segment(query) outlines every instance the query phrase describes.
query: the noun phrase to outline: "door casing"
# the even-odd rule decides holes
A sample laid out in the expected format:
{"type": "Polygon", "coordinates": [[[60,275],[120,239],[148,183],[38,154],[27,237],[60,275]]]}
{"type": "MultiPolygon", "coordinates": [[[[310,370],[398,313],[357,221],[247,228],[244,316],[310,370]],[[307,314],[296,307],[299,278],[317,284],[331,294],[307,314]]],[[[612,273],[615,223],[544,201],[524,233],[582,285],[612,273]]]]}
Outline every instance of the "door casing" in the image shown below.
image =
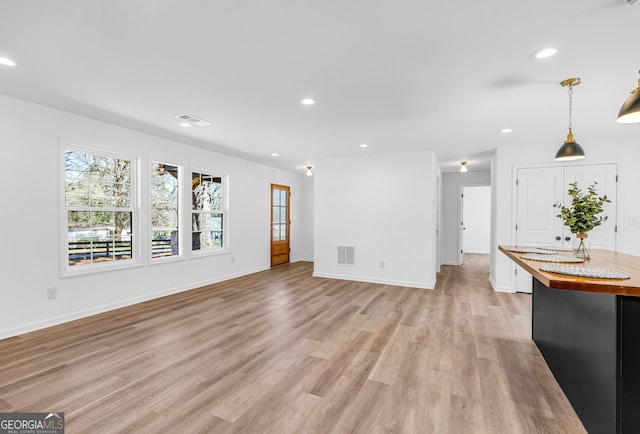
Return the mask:
{"type": "Polygon", "coordinates": [[[290,187],[277,184],[271,184],[271,215],[270,246],[271,267],[283,264],[290,262],[290,200],[291,196],[290,191],[290,187]],[[282,217],[282,211],[286,213],[282,217]],[[283,204],[283,198],[286,202],[283,204]]]}

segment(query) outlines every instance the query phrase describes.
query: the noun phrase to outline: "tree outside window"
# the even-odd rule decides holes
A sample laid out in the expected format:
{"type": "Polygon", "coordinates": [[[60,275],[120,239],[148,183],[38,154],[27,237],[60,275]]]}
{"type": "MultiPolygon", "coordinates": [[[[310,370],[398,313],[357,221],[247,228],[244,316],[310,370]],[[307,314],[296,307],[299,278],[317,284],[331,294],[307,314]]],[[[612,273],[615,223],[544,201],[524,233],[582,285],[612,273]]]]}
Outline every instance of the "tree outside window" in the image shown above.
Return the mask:
{"type": "Polygon", "coordinates": [[[73,266],[133,259],[133,235],[134,202],[132,198],[133,159],[102,155],[90,151],[68,150],[65,153],[65,204],[67,223],[68,266],[73,266]]]}
{"type": "Polygon", "coordinates": [[[223,178],[218,175],[213,175],[200,172],[192,172],[192,251],[219,249],[224,247],[223,237],[224,215],[224,199],[223,178]]]}
{"type": "Polygon", "coordinates": [[[178,238],[179,220],[179,170],[177,166],[152,161],[150,166],[151,210],[151,250],[152,258],[158,258],[176,256],[180,255],[178,238]]]}

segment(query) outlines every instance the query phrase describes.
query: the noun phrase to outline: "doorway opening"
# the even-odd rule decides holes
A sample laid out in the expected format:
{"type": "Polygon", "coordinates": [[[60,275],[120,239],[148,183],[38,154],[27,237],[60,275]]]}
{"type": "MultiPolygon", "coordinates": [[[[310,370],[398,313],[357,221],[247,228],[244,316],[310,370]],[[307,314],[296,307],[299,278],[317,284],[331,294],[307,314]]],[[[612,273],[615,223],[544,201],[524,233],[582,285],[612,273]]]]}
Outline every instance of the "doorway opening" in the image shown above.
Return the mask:
{"type": "Polygon", "coordinates": [[[491,185],[470,185],[468,186],[462,186],[461,201],[461,205],[460,242],[460,258],[459,263],[463,264],[465,253],[472,254],[490,254],[490,248],[491,205],[491,185]]]}

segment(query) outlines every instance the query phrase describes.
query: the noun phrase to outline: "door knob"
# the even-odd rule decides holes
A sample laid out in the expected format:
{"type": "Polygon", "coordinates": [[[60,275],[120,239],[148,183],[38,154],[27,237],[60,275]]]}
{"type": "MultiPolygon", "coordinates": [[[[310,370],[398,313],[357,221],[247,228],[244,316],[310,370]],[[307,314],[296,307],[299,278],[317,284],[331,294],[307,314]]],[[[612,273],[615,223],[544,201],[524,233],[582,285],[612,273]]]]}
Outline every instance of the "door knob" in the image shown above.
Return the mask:
{"type": "Polygon", "coordinates": [[[560,236],[556,236],[555,238],[558,242],[559,240],[560,242],[561,238],[560,236]]]}

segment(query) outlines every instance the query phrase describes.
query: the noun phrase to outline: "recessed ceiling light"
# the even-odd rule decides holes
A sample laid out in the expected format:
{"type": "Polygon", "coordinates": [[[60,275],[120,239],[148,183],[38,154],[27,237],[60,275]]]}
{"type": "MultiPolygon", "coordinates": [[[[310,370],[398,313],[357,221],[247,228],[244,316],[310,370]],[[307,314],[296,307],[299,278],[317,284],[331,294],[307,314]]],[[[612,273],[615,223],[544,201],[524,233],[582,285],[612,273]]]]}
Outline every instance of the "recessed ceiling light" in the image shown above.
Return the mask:
{"type": "Polygon", "coordinates": [[[0,57],[0,64],[7,66],[16,66],[16,62],[8,58],[4,57],[0,57]]]}
{"type": "Polygon", "coordinates": [[[316,102],[312,99],[310,98],[305,98],[301,100],[300,99],[300,104],[305,105],[312,105],[316,102]]]}
{"type": "Polygon", "coordinates": [[[553,56],[557,53],[558,49],[551,47],[547,47],[549,48],[545,48],[539,49],[533,52],[530,57],[532,58],[539,59],[545,59],[553,56]]]}
{"type": "Polygon", "coordinates": [[[512,129],[510,128],[503,128],[505,129],[501,129],[499,132],[504,134],[512,132],[512,129]]]}
{"type": "Polygon", "coordinates": [[[183,122],[184,123],[180,123],[180,126],[185,127],[189,127],[193,126],[189,123],[183,122]]]}
{"type": "Polygon", "coordinates": [[[361,148],[367,148],[368,146],[368,144],[364,143],[363,143],[359,145],[361,148]]]}
{"type": "Polygon", "coordinates": [[[276,157],[280,155],[277,153],[271,153],[271,156],[276,157]]]}

